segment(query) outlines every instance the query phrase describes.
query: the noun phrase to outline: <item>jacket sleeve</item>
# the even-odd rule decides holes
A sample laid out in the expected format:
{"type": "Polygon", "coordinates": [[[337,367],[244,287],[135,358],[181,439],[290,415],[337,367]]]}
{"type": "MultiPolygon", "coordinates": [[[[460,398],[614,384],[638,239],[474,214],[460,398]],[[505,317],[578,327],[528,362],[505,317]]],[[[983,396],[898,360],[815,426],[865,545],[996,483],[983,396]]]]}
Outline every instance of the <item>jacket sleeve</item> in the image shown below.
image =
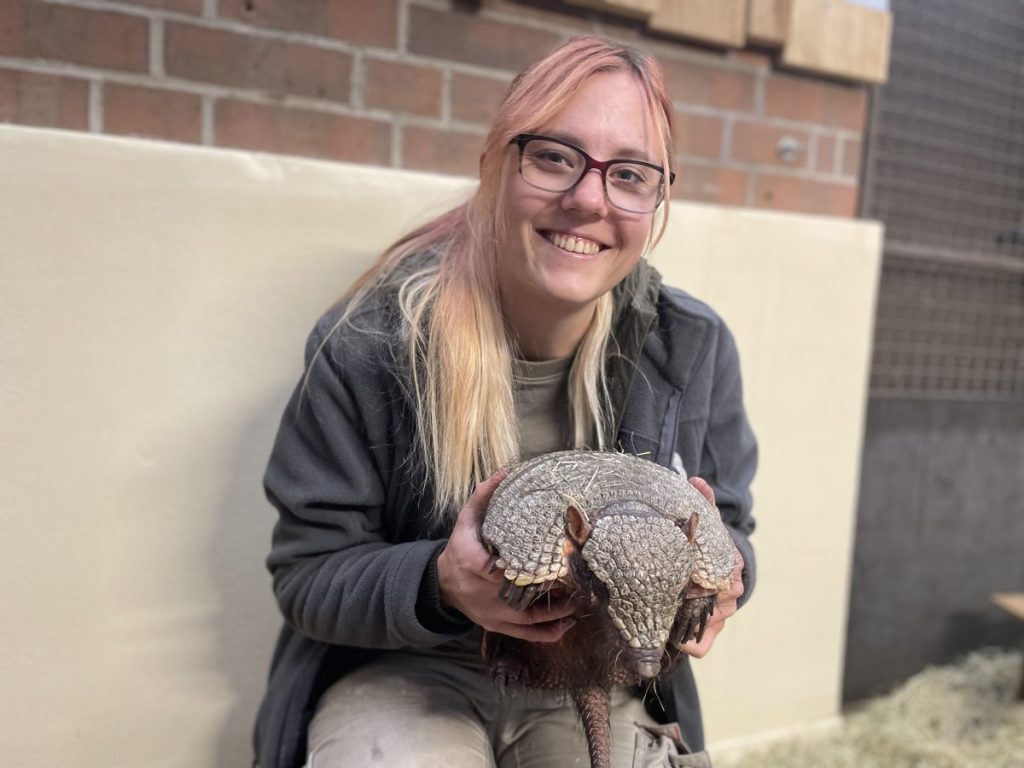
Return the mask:
{"type": "Polygon", "coordinates": [[[744,559],[743,581],[744,593],[738,602],[741,606],[749,599],[753,591],[756,578],[755,554],[749,538],[756,524],[751,513],[752,501],[750,486],[757,464],[757,445],[743,405],[743,392],[738,352],[733,337],[723,323],[720,329],[714,361],[714,371],[710,401],[710,411],[698,474],[712,485],[721,515],[744,559]]]}
{"type": "Polygon", "coordinates": [[[395,416],[394,397],[380,353],[382,345],[370,343],[371,335],[346,329],[330,336],[330,343],[324,344],[334,323],[328,315],[309,337],[306,352],[307,375],[294,392],[283,416],[264,478],[266,494],[279,513],[268,562],[279,607],[288,623],[307,637],[335,644],[380,649],[437,645],[468,627],[452,623],[449,634],[439,633],[437,621],[428,629],[417,614],[417,601],[425,575],[445,540],[388,541],[388,520],[396,511],[387,509],[389,481],[401,471],[392,440],[395,416]]]}

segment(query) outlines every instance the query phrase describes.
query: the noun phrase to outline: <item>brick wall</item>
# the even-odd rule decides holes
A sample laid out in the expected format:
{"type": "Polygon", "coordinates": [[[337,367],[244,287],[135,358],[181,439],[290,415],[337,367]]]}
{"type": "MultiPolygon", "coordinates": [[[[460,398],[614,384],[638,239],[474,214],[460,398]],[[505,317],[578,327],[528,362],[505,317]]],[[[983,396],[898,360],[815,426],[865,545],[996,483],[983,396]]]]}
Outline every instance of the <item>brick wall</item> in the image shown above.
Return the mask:
{"type": "Polygon", "coordinates": [[[868,89],[779,71],[770,56],[753,51],[718,51],[644,33],[640,25],[558,3],[449,0],[0,0],[0,122],[142,137],[449,173],[473,175],[490,118],[514,73],[575,33],[598,32],[647,48],[662,61],[678,115],[679,176],[673,194],[683,199],[847,216],[855,215],[868,89]],[[780,158],[779,142],[792,147],[780,158]]]}

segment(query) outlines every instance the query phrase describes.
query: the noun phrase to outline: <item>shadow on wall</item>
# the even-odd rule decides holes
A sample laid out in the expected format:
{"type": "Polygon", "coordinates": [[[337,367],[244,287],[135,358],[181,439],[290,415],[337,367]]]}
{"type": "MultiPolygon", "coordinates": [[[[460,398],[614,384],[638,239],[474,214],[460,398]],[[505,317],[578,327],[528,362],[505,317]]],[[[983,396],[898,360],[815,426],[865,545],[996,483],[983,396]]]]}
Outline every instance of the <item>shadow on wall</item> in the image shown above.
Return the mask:
{"type": "Polygon", "coordinates": [[[226,442],[224,485],[218,507],[218,520],[204,558],[210,569],[208,581],[216,591],[220,611],[212,622],[216,636],[210,673],[222,678],[233,699],[223,720],[217,741],[214,766],[248,766],[252,760],[251,733],[265,685],[269,662],[281,620],[272,592],[271,579],[265,565],[276,515],[271,504],[263,496],[261,479],[266,464],[255,459],[269,456],[274,434],[291,391],[281,390],[266,397],[264,406],[243,415],[237,429],[226,442]],[[266,648],[266,653],[253,654],[242,650],[253,646],[266,648]]]}
{"type": "Polygon", "coordinates": [[[1024,641],[1024,623],[993,606],[989,605],[975,610],[955,610],[946,620],[946,630],[940,641],[941,652],[945,660],[955,661],[970,651],[989,646],[1000,646],[1010,648],[1019,648],[1024,641]]]}
{"type": "Polygon", "coordinates": [[[929,665],[949,663],[966,651],[989,645],[1019,647],[1022,630],[988,602],[991,592],[1019,590],[1024,584],[1024,477],[1024,411],[1019,402],[877,399],[869,403],[853,567],[843,695],[846,703],[882,693],[929,665]]]}

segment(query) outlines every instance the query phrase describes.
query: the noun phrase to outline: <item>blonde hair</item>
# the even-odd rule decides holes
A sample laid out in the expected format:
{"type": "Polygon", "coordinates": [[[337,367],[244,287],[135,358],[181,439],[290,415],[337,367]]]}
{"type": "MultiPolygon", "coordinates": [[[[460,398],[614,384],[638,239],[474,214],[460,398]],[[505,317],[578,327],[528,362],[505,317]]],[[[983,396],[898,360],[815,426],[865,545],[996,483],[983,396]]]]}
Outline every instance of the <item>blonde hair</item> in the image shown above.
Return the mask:
{"type": "MultiPolygon", "coordinates": [[[[659,129],[660,159],[667,180],[672,156],[672,108],[664,88],[660,67],[650,55],[592,35],[570,40],[515,78],[498,112],[480,158],[480,184],[470,200],[413,231],[392,245],[343,297],[347,305],[335,328],[346,322],[369,295],[386,286],[396,287],[402,317],[411,387],[415,408],[418,445],[433,492],[435,523],[453,519],[476,484],[518,456],[519,444],[512,385],[514,346],[503,321],[495,266],[499,245],[505,241],[503,196],[507,174],[516,172],[509,146],[515,136],[535,130],[562,110],[586,79],[598,72],[627,71],[640,82],[648,118],[659,129]],[[415,257],[428,252],[438,254],[417,267],[415,257]]],[[[579,347],[570,373],[569,392],[574,445],[605,448],[609,410],[603,363],[612,325],[611,292],[599,298],[594,317],[579,347]]],[[[660,227],[652,226],[646,246],[655,244],[666,226],[669,191],[666,183],[666,204],[659,209],[660,227]]]]}

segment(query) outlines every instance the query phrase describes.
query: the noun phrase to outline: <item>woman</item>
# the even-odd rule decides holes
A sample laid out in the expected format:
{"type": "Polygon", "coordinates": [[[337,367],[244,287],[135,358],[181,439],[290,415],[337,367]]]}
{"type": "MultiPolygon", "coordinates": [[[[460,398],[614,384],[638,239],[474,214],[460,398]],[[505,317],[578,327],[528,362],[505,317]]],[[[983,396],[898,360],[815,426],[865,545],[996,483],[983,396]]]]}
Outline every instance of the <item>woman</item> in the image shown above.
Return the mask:
{"type": "MultiPolygon", "coordinates": [[[[573,608],[564,602],[515,611],[496,597],[502,576],[479,542],[479,521],[504,467],[513,459],[573,446],[628,451],[706,477],[744,558],[701,643],[684,647],[688,655],[703,656],[753,581],[749,487],[755,463],[754,443],[743,409],[734,341],[713,311],[682,292],[660,286],[660,277],[641,260],[664,229],[672,172],[671,108],[657,64],[645,54],[593,37],[575,38],[521,74],[510,87],[481,156],[481,184],[471,200],[396,242],[313,332],[307,347],[307,371],[284,416],[264,482],[280,517],[268,563],[285,623],[255,733],[258,763],[265,768],[368,766],[586,766],[586,748],[571,703],[551,694],[503,697],[490,684],[478,652],[481,628],[536,642],[556,641],[571,625],[573,608]]],[[[699,708],[690,668],[683,662],[646,697],[625,689],[613,695],[615,764],[633,765],[634,750],[699,752],[702,748],[699,708]],[[682,738],[668,738],[657,723],[681,724],[682,738]]]]}

